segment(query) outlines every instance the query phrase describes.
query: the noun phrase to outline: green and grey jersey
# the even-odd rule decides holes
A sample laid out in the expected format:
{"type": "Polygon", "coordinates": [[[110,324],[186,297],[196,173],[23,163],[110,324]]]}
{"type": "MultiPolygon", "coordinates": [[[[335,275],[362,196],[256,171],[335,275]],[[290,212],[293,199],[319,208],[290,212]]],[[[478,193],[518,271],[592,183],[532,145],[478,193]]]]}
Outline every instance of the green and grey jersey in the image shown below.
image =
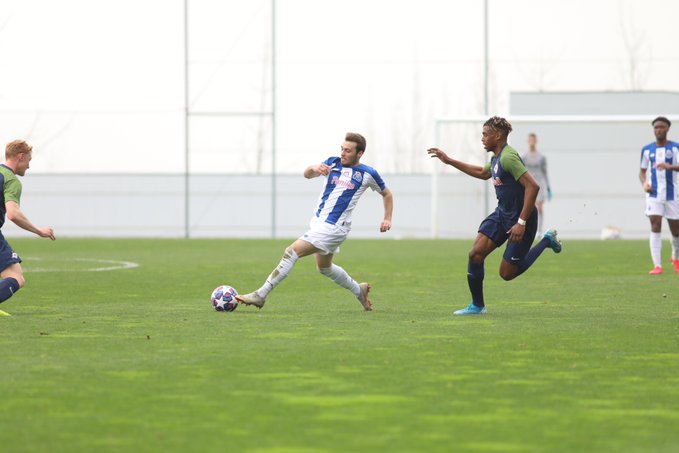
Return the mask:
{"type": "Polygon", "coordinates": [[[495,190],[498,201],[498,209],[505,215],[512,217],[518,217],[523,208],[525,189],[518,181],[527,171],[527,170],[517,151],[508,145],[506,145],[498,156],[493,156],[490,162],[485,166],[486,170],[491,172],[491,177],[495,190]]]}
{"type": "Polygon", "coordinates": [[[12,169],[3,164],[0,164],[0,180],[2,183],[3,190],[2,195],[2,199],[0,205],[0,228],[4,225],[6,213],[6,203],[9,201],[13,201],[20,205],[20,201],[22,190],[22,184],[12,169]]]}

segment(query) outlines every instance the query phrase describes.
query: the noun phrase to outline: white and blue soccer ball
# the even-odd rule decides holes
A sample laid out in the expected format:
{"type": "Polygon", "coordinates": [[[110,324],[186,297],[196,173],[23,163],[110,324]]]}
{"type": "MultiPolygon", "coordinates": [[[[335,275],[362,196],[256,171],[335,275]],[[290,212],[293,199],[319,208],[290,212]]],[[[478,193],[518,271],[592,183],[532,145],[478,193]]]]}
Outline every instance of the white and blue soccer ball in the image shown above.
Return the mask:
{"type": "Polygon", "coordinates": [[[220,285],[212,293],[211,298],[211,302],[214,309],[221,312],[231,312],[235,310],[239,303],[236,298],[237,292],[234,288],[228,285],[220,285]]]}

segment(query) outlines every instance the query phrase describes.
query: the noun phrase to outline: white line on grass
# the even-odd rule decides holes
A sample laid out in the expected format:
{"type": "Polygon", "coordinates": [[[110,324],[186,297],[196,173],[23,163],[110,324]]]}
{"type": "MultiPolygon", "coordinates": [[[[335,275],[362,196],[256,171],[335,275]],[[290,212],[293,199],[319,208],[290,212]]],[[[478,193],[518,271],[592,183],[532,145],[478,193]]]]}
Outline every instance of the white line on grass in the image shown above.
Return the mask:
{"type": "MultiPolygon", "coordinates": [[[[75,269],[61,268],[51,268],[47,267],[43,268],[30,268],[26,269],[26,272],[76,272],[80,271],[87,272],[97,272],[124,269],[129,269],[139,267],[138,263],[123,261],[98,259],[82,258],[76,258],[72,260],[74,261],[106,264],[110,264],[110,266],[75,269]]],[[[42,258],[31,257],[33,258],[24,258],[28,261],[41,261],[42,258]]]]}

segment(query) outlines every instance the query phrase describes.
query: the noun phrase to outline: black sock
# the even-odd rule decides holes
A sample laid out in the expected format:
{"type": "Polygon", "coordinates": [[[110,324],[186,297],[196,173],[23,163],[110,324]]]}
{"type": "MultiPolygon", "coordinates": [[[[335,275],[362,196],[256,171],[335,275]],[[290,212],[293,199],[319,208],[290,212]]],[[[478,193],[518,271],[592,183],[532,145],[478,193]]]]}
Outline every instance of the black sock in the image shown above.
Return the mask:
{"type": "Polygon", "coordinates": [[[530,250],[522,261],[520,262],[517,276],[523,273],[534,264],[534,263],[545,249],[550,246],[551,242],[548,238],[543,238],[533,247],[530,250]]]}
{"type": "Polygon", "coordinates": [[[474,263],[470,260],[468,264],[468,283],[472,298],[473,304],[478,307],[485,307],[483,292],[483,283],[485,275],[484,262],[478,263],[474,263]]]}
{"type": "Polygon", "coordinates": [[[0,280],[0,303],[1,303],[10,298],[16,292],[21,288],[17,280],[11,277],[9,277],[4,279],[0,280]]]}

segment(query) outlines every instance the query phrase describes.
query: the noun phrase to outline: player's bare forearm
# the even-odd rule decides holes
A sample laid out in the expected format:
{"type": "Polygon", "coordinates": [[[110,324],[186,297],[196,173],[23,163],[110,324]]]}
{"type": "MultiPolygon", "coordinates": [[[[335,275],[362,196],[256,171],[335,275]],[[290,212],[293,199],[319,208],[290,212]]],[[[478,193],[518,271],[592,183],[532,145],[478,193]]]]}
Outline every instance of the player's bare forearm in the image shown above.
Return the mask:
{"type": "Polygon", "coordinates": [[[524,205],[521,212],[520,217],[522,219],[527,220],[532,213],[535,208],[535,204],[540,187],[536,184],[535,186],[529,186],[525,188],[524,201],[524,205]]]}
{"type": "Polygon", "coordinates": [[[382,193],[383,198],[384,212],[384,218],[380,226],[380,232],[385,232],[391,229],[391,225],[393,212],[393,194],[389,189],[385,189],[382,193]]]}
{"type": "Polygon", "coordinates": [[[327,176],[330,172],[334,166],[329,166],[323,163],[315,165],[312,165],[306,168],[303,174],[305,178],[310,179],[317,177],[321,175],[327,176]]]}
{"type": "Polygon", "coordinates": [[[524,201],[522,209],[519,215],[519,221],[509,229],[509,241],[516,242],[522,240],[525,232],[525,224],[535,208],[535,204],[540,187],[538,183],[529,172],[525,172],[519,179],[518,181],[524,188],[524,201]],[[521,220],[523,224],[519,223],[521,220]]]}
{"type": "Polygon", "coordinates": [[[645,169],[641,169],[639,174],[639,178],[645,193],[651,193],[653,192],[653,188],[651,182],[647,180],[647,170],[645,169]]]}
{"type": "Polygon", "coordinates": [[[666,162],[662,162],[658,164],[657,163],[656,168],[662,170],[668,170],[675,171],[679,170],[679,164],[675,165],[666,162]]]}
{"type": "Polygon", "coordinates": [[[537,198],[537,195],[540,189],[536,182],[534,185],[529,183],[525,185],[524,202],[519,218],[523,223],[519,223],[520,221],[513,225],[508,232],[510,242],[518,242],[522,240],[526,229],[525,223],[535,208],[535,202],[537,198]]]}
{"type": "Polygon", "coordinates": [[[450,158],[444,151],[437,148],[429,148],[427,151],[431,158],[437,158],[446,165],[450,165],[468,175],[476,178],[485,180],[490,178],[490,172],[483,167],[471,164],[450,158]]]}
{"type": "Polygon", "coordinates": [[[31,232],[41,237],[49,238],[52,240],[56,239],[52,227],[36,227],[18,207],[18,205],[8,210],[7,216],[11,221],[24,230],[31,232]]]}

